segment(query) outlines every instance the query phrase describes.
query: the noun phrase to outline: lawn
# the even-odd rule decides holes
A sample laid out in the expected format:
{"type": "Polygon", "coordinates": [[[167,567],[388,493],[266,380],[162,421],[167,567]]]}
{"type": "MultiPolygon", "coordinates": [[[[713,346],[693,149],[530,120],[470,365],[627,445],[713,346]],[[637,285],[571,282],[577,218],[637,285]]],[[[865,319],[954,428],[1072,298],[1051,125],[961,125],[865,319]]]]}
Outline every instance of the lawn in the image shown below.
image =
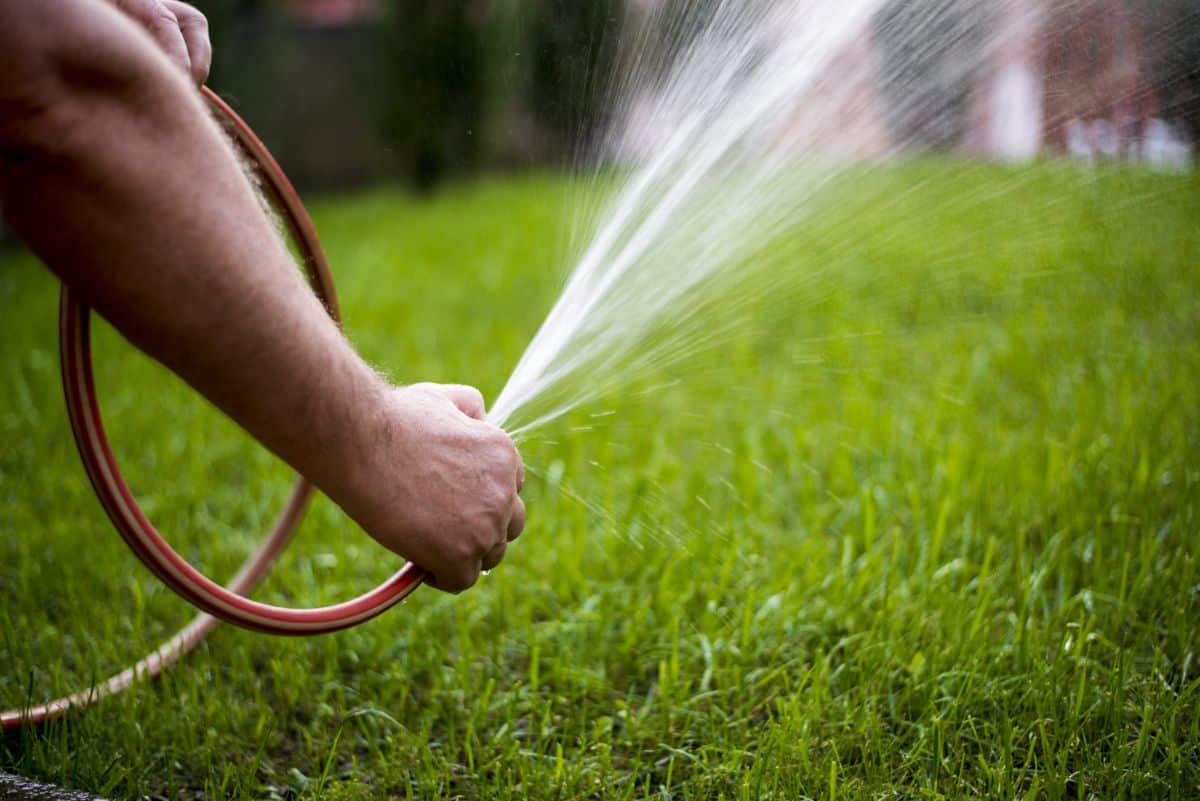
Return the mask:
{"type": "MultiPolygon", "coordinates": [[[[798,799],[803,798],[1188,799],[1200,794],[1200,177],[1047,165],[1021,170],[922,161],[854,175],[827,190],[785,250],[790,270],[821,278],[755,309],[754,321],[713,349],[578,410],[527,440],[529,527],[502,567],[460,598],[423,590],[391,614],[352,631],[312,640],[276,639],[224,627],[168,677],[57,724],[0,739],[0,769],[120,798],[798,799]]],[[[78,688],[135,660],[191,615],[125,549],[90,493],[65,418],[57,374],[55,280],[29,256],[9,252],[0,266],[0,709],[78,688]]],[[[336,271],[351,339],[396,380],[466,380],[494,397],[561,285],[574,193],[566,180],[546,175],[457,186],[426,200],[387,190],[312,205],[336,271]]],[[[289,472],[178,383],[107,331],[97,342],[98,378],[117,453],[154,521],[185,554],[216,576],[228,576],[288,491],[289,472]]],[[[342,599],[377,582],[397,565],[323,500],[258,598],[305,606],[342,599]]]]}

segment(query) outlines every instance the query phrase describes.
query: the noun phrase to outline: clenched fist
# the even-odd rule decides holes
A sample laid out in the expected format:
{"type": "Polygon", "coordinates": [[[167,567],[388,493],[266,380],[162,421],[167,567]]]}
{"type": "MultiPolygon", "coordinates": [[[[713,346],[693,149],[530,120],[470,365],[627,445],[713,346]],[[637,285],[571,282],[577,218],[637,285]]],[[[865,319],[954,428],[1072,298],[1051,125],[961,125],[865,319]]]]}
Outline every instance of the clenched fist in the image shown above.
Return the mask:
{"type": "Polygon", "coordinates": [[[472,587],[482,571],[495,567],[503,558],[508,542],[517,537],[525,525],[525,508],[519,494],[524,482],[523,463],[510,436],[486,421],[483,398],[476,389],[456,385],[421,384],[386,390],[371,441],[362,452],[362,464],[349,498],[334,498],[377,541],[429,571],[436,588],[455,593],[472,587]]]}
{"type": "Polygon", "coordinates": [[[141,25],[153,38],[171,61],[188,73],[197,85],[202,85],[207,79],[211,64],[212,52],[207,21],[203,14],[189,4],[175,0],[109,0],[116,6],[141,25]]]}

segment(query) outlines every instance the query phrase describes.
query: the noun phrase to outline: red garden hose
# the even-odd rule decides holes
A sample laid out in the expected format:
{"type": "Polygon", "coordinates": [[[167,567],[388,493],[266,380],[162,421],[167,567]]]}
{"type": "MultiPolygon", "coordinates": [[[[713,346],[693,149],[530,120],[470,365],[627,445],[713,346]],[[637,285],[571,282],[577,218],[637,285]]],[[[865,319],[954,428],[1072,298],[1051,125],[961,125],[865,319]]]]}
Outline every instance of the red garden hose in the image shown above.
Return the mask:
{"type": "MultiPolygon", "coordinates": [[[[137,556],[168,586],[204,613],[136,665],[85,691],[35,707],[0,713],[0,728],[7,730],[60,717],[72,708],[84,706],[124,690],[139,678],[155,676],[197,645],[219,619],[260,632],[284,635],[313,635],[348,628],[375,617],[403,600],[424,580],[426,574],[410,562],[379,587],[355,599],[329,607],[298,610],[267,605],[244,597],[261,581],[298,526],[314,488],[303,478],[298,480],[280,516],[258,549],[251,555],[227,587],[220,586],[196,570],[172,549],[144,515],[119,471],[103,427],[92,374],[89,329],[90,311],[65,284],[60,300],[60,346],[63,383],[68,412],[76,442],[90,480],[111,521],[137,556]]],[[[273,202],[301,255],[306,273],[331,316],[338,320],[336,293],[329,268],[313,225],[295,190],[261,141],[227,104],[205,87],[201,91],[218,118],[250,162],[266,195],[273,202]]]]}

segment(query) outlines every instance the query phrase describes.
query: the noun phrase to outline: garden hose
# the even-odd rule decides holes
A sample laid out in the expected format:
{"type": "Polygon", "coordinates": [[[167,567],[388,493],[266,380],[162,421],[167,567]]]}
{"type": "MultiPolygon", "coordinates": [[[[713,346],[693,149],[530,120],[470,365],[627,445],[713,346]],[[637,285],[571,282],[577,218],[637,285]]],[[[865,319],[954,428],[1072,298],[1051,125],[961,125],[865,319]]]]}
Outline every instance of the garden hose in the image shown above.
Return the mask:
{"type": "MultiPolygon", "coordinates": [[[[108,516],[130,548],[166,585],[203,612],[143,660],[90,689],[34,707],[0,712],[0,728],[7,730],[50,720],[123,691],[140,678],[152,678],[197,646],[219,620],[261,632],[282,635],[313,635],[340,630],[365,622],[399,603],[421,584],[426,574],[410,562],[380,586],[356,599],[325,608],[293,609],[267,605],[244,597],[259,584],[297,529],[314,489],[306,479],[300,477],[269,533],[225,588],[194,569],[165,541],[143,513],[118,468],[104,430],[93,379],[90,343],[90,309],[64,284],[60,302],[60,351],[63,383],[69,419],[86,472],[108,516]]],[[[310,284],[336,322],[339,318],[336,294],[329,267],[310,217],[291,184],[268,150],[242,119],[210,89],[200,89],[217,118],[248,160],[262,190],[277,210],[301,256],[310,284]]]]}

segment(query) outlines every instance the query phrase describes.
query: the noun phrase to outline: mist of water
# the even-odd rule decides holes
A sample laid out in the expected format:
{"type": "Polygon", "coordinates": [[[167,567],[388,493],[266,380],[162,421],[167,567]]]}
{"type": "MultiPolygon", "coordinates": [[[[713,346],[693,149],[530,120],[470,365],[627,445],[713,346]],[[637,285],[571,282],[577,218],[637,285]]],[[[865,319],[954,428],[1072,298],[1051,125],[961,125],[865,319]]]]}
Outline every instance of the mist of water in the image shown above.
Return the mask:
{"type": "Polygon", "coordinates": [[[803,227],[832,181],[856,163],[885,160],[916,145],[916,136],[936,139],[964,113],[958,87],[1010,44],[1002,31],[979,37],[981,16],[1006,8],[1009,32],[1037,12],[991,0],[909,2],[898,14],[886,0],[716,0],[704,14],[680,12],[676,3],[631,24],[619,76],[611,86],[613,116],[593,178],[601,186],[616,182],[596,209],[589,208],[580,230],[589,231],[559,298],[492,407],[491,419],[518,437],[627,382],[721,340],[742,309],[768,295],[787,294],[824,278],[810,267],[799,269],[776,243],[803,227]],[[887,59],[869,45],[885,35],[889,41],[887,59]]]}

